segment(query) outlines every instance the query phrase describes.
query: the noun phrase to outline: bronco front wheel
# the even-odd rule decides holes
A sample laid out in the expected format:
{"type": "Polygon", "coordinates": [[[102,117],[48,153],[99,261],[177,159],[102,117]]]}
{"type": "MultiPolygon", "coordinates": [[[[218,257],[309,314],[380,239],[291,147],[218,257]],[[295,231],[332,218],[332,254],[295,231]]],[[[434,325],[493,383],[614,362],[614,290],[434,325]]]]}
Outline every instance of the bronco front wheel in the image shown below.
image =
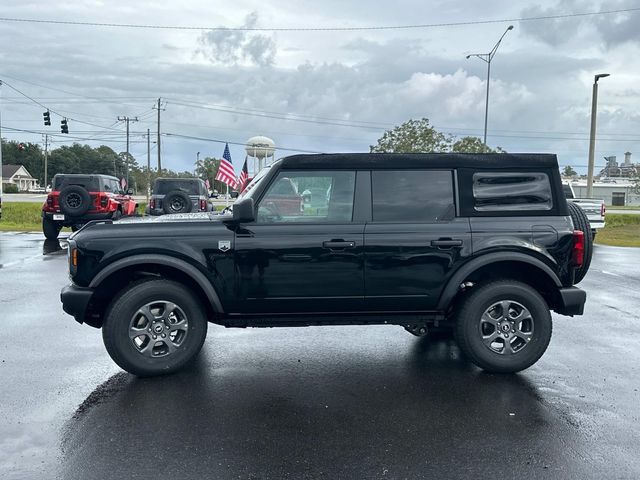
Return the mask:
{"type": "Polygon", "coordinates": [[[207,333],[207,321],[205,312],[199,300],[182,284],[167,280],[151,280],[136,284],[114,299],[108,309],[103,326],[103,338],[106,349],[113,360],[123,369],[137,376],[154,376],[175,372],[194,359],[201,349],[207,333]]]}
{"type": "Polygon", "coordinates": [[[548,306],[539,293],[527,284],[511,280],[500,280],[478,287],[467,297],[459,311],[455,331],[458,344],[462,351],[478,366],[489,372],[508,373],[524,370],[534,364],[544,353],[551,339],[552,321],[548,306]]]}

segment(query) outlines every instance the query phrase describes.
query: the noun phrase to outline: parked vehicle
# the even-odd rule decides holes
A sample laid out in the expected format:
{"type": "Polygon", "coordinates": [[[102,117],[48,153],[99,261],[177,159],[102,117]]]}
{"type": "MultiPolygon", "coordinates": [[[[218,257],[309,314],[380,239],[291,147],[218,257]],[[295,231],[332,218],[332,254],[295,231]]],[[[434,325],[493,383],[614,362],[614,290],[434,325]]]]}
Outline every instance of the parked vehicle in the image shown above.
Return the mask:
{"type": "Polygon", "coordinates": [[[135,215],[137,205],[132,196],[133,190],[123,191],[118,178],[106,175],[56,174],[52,181],[52,189],[42,207],[42,221],[44,235],[48,239],[56,239],[62,227],[71,227],[74,232],[79,229],[89,221],[109,219],[117,220],[121,217],[135,215]]]}
{"type": "Polygon", "coordinates": [[[563,185],[563,190],[568,201],[575,204],[579,205],[586,214],[590,225],[592,238],[595,239],[598,230],[605,227],[605,219],[606,209],[604,200],[593,198],[576,198],[574,191],[570,183],[564,182],[563,185]]]}
{"type": "Polygon", "coordinates": [[[209,212],[214,209],[208,199],[209,197],[208,190],[204,181],[196,178],[157,178],[154,183],[147,213],[151,215],[176,214],[180,213],[203,212],[209,212]]]}
{"type": "Polygon", "coordinates": [[[78,321],[101,329],[106,349],[117,364],[133,374],[145,376],[174,372],[193,359],[202,347],[209,322],[231,327],[259,327],[361,324],[398,324],[414,335],[426,335],[431,329],[452,328],[459,346],[473,363],[490,372],[515,372],[531,366],[544,354],[552,335],[551,310],[563,315],[582,315],[587,293],[575,286],[587,272],[592,238],[576,228],[587,228],[587,218],[578,206],[566,204],[555,154],[499,154],[358,154],[294,155],[275,162],[233,205],[232,213],[220,215],[174,216],[155,219],[133,219],[124,224],[96,223],[81,230],[69,239],[69,270],[72,283],[61,291],[62,307],[78,321]],[[320,191],[315,208],[289,209],[277,200],[283,181],[296,192],[320,191]]]}

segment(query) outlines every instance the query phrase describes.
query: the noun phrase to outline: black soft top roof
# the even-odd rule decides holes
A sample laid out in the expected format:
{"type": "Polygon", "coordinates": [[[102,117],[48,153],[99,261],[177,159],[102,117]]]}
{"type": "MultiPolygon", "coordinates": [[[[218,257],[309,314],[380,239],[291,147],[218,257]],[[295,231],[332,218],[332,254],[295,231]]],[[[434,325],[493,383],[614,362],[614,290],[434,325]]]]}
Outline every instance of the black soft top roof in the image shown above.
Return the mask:
{"type": "Polygon", "coordinates": [[[322,168],[341,169],[345,168],[382,169],[388,169],[451,168],[463,168],[467,167],[489,169],[516,168],[546,168],[553,167],[558,168],[557,158],[555,154],[515,153],[493,153],[481,154],[459,153],[336,153],[332,154],[305,154],[288,156],[282,159],[281,169],[313,169],[322,168]]]}

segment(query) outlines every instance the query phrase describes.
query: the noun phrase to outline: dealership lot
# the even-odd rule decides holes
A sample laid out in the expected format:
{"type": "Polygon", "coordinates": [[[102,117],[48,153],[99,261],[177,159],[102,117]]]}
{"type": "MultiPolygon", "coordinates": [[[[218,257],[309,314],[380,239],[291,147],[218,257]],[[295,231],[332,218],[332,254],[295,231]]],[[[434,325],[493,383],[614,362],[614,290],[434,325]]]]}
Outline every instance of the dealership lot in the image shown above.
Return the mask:
{"type": "Polygon", "coordinates": [[[65,241],[44,244],[41,234],[0,234],[0,303],[3,331],[0,354],[3,387],[0,392],[0,478],[145,478],[154,474],[160,478],[487,478],[637,478],[640,474],[640,351],[636,333],[640,315],[640,250],[596,246],[591,270],[581,285],[589,295],[584,317],[554,316],[554,336],[546,355],[530,369],[518,375],[488,375],[471,365],[447,339],[416,339],[397,326],[258,329],[226,329],[211,324],[203,352],[194,366],[181,373],[164,378],[138,379],[120,371],[105,353],[99,330],[78,324],[60,310],[59,291],[67,282],[65,241]]]}

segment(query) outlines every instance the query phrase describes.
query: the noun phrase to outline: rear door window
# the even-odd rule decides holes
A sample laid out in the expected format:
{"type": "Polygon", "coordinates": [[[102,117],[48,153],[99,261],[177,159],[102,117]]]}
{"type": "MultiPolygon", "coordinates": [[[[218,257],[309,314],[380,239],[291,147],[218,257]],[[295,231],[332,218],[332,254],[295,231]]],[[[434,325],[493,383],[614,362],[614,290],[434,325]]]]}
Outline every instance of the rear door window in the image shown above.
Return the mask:
{"type": "Polygon", "coordinates": [[[484,172],[473,174],[473,187],[474,209],[479,212],[529,211],[551,210],[553,206],[551,185],[548,175],[542,172],[484,172]]]}
{"type": "Polygon", "coordinates": [[[157,181],[154,185],[153,194],[165,195],[172,191],[179,190],[191,195],[199,195],[199,184],[197,179],[191,180],[177,180],[157,181]]]}
{"type": "Polygon", "coordinates": [[[455,215],[453,180],[452,171],[418,170],[381,170],[372,172],[372,192],[373,208],[372,213],[374,222],[430,223],[440,221],[451,220],[455,215]]]}
{"type": "Polygon", "coordinates": [[[54,182],[53,191],[59,191],[67,186],[72,185],[77,185],[82,187],[91,192],[97,192],[101,190],[99,177],[95,176],[86,176],[56,176],[54,182]]]}

